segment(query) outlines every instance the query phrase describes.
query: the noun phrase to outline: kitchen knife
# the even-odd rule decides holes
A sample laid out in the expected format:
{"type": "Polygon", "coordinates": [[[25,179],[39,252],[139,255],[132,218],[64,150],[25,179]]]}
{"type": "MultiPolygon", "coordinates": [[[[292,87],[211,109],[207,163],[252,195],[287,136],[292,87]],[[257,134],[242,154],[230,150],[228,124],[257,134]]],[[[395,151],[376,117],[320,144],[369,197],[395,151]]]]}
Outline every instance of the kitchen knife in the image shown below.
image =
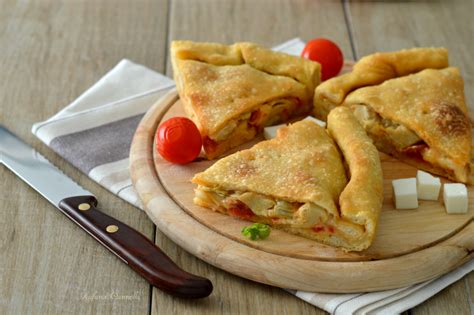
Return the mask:
{"type": "Polygon", "coordinates": [[[0,162],[12,171],[37,191],[51,203],[134,270],[154,286],[172,295],[185,298],[200,298],[207,297],[212,291],[213,287],[211,282],[207,279],[187,273],[174,264],[155,244],[139,232],[125,224],[103,213],[96,208],[97,200],[91,193],[81,187],[64,174],[36,151],[0,125],[0,162]]]}

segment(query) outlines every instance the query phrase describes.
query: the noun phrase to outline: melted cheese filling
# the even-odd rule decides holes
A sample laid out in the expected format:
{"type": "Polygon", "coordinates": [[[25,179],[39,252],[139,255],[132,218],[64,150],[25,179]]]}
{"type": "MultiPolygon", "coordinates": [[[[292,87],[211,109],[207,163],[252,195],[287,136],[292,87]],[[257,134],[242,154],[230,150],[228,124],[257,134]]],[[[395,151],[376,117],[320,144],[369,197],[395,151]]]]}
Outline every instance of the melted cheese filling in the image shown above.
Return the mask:
{"type": "Polygon", "coordinates": [[[235,204],[236,199],[251,210],[253,214],[261,218],[269,219],[272,224],[279,225],[286,225],[295,228],[299,228],[310,229],[314,232],[326,232],[332,234],[336,233],[345,238],[360,238],[365,232],[364,227],[344,220],[334,216],[321,207],[311,202],[301,203],[290,202],[273,198],[252,192],[229,192],[212,189],[205,186],[199,185],[194,196],[198,199],[198,203],[216,211],[228,210],[231,204],[235,204]]]}
{"type": "Polygon", "coordinates": [[[299,102],[296,98],[286,98],[272,101],[262,105],[255,111],[242,114],[241,116],[226,123],[222,129],[209,136],[212,140],[220,142],[220,141],[224,141],[230,137],[234,133],[247,134],[253,132],[247,127],[252,126],[258,127],[258,129],[281,122],[288,119],[291,114],[297,109],[299,102]]]}
{"type": "MultiPolygon", "coordinates": [[[[388,138],[394,149],[401,153],[414,146],[424,141],[416,134],[405,126],[390,120],[383,118],[371,108],[365,105],[360,104],[358,105],[352,105],[351,108],[355,116],[367,132],[377,137],[384,135],[388,138]]],[[[466,167],[455,163],[452,159],[440,152],[428,146],[425,150],[420,151],[420,157],[426,162],[436,167],[446,170],[450,170],[457,178],[467,180],[466,175],[466,167]]]]}

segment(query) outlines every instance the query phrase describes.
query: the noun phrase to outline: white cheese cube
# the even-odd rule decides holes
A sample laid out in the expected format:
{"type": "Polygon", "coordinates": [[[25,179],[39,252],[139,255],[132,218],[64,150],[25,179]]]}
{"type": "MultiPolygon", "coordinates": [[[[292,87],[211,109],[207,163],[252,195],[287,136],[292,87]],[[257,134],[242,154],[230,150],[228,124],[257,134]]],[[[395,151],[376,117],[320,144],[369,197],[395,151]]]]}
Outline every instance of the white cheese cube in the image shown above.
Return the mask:
{"type": "Polygon", "coordinates": [[[272,126],[266,127],[264,129],[264,138],[268,140],[271,139],[275,138],[277,133],[277,130],[282,127],[286,126],[286,124],[281,124],[279,125],[272,126]]]}
{"type": "Polygon", "coordinates": [[[393,192],[393,197],[395,201],[395,205],[396,209],[413,209],[418,208],[418,202],[417,191],[416,178],[408,178],[404,179],[392,180],[393,192]]]}
{"type": "MultiPolygon", "coordinates": [[[[287,125],[285,124],[282,124],[273,126],[265,127],[264,130],[264,138],[268,140],[276,137],[277,130],[282,127],[287,125]]],[[[326,123],[311,116],[308,116],[302,120],[308,120],[312,121],[316,123],[320,126],[324,128],[325,128],[326,124],[326,123]]]]}
{"type": "Polygon", "coordinates": [[[423,200],[438,200],[440,190],[441,186],[441,182],[439,178],[435,177],[428,173],[418,170],[417,173],[417,185],[418,199],[423,200]]]}
{"type": "Polygon", "coordinates": [[[311,116],[307,116],[304,120],[308,120],[312,121],[316,123],[320,126],[324,128],[326,127],[326,123],[325,122],[315,118],[311,116]]]}
{"type": "Polygon", "coordinates": [[[467,213],[468,207],[468,194],[466,186],[463,184],[457,183],[452,184],[444,184],[444,188],[443,197],[446,210],[448,214],[458,214],[467,213]]]}

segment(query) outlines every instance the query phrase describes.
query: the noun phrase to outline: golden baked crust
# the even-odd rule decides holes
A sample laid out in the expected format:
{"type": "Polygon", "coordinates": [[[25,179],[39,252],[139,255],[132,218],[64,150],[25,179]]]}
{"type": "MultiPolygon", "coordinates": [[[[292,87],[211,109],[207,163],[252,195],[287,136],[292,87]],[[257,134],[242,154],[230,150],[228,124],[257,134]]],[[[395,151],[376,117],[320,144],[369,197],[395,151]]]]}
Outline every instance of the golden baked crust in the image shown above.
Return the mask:
{"type": "Polygon", "coordinates": [[[371,54],[360,59],[354,66],[352,72],[330,79],[317,86],[314,99],[314,113],[317,118],[325,120],[330,110],[343,102],[347,94],[356,89],[362,87],[379,84],[387,80],[411,74],[429,68],[433,68],[438,69],[448,67],[448,51],[444,48],[415,48],[392,52],[387,52],[371,54]]]}
{"type": "Polygon", "coordinates": [[[295,116],[306,114],[311,110],[314,88],[319,83],[320,65],[309,60],[272,51],[251,43],[237,43],[230,46],[211,43],[198,43],[187,41],[173,41],[171,49],[172,62],[177,88],[187,113],[196,123],[203,137],[204,149],[208,158],[212,159],[222,154],[227,150],[251,139],[267,125],[286,121],[295,116]]]}
{"type": "Polygon", "coordinates": [[[374,236],[382,201],[382,176],[378,153],[349,109],[342,107],[330,115],[328,126],[348,163],[351,177],[348,182],[343,160],[336,144],[327,131],[311,121],[304,120],[279,129],[276,138],[258,143],[250,149],[237,152],[218,161],[204,172],[196,174],[192,181],[198,185],[194,201],[198,205],[255,222],[267,223],[277,228],[347,250],[360,251],[370,246],[374,236]]]}
{"type": "Polygon", "coordinates": [[[454,180],[466,183],[470,183],[471,125],[464,96],[463,81],[458,68],[451,67],[444,69],[427,69],[415,74],[386,81],[382,85],[361,88],[348,95],[343,104],[351,108],[361,123],[372,138],[379,150],[385,152],[422,169],[442,175],[454,180]],[[361,106],[366,106],[367,114],[360,114],[361,106]]]}
{"type": "Polygon", "coordinates": [[[350,172],[350,180],[339,198],[341,217],[361,225],[365,226],[365,232],[363,238],[359,239],[360,246],[364,248],[369,247],[375,236],[378,219],[382,207],[383,197],[383,177],[379,154],[373,143],[357,120],[348,108],[342,107],[338,107],[331,111],[328,117],[328,130],[330,134],[335,140],[343,155],[348,165],[350,172]]]}
{"type": "Polygon", "coordinates": [[[341,160],[340,155],[334,142],[323,128],[310,121],[300,121],[289,126],[280,128],[275,139],[260,142],[249,149],[240,151],[219,160],[204,172],[196,174],[192,181],[199,185],[215,187],[220,190],[250,191],[294,202],[313,202],[336,213],[337,209],[336,205],[338,197],[347,183],[344,167],[341,160]]]}

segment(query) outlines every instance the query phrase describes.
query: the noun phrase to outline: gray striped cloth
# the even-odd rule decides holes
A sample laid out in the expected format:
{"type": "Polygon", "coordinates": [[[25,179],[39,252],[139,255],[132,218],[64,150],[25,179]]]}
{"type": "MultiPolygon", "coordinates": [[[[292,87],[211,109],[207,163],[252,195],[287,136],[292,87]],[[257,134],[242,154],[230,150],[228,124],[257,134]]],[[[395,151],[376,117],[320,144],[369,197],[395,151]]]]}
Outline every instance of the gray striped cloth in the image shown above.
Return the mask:
{"type": "MultiPolygon", "coordinates": [[[[150,69],[127,60],[122,60],[119,64],[73,102],[48,120],[34,124],[32,128],[33,134],[60,155],[92,179],[103,186],[114,194],[140,208],[142,207],[138,197],[132,186],[128,168],[129,149],[134,132],[142,116],[152,104],[174,87],[174,82],[169,78],[150,69]],[[86,148],[95,148],[87,151],[86,148]]],[[[474,270],[474,260],[437,279],[409,287],[379,292],[354,294],[325,294],[286,290],[296,296],[328,312],[335,314],[394,314],[402,312],[417,305],[474,270]]],[[[299,39],[295,38],[273,49],[291,54],[299,55],[305,43],[299,39]]]]}

